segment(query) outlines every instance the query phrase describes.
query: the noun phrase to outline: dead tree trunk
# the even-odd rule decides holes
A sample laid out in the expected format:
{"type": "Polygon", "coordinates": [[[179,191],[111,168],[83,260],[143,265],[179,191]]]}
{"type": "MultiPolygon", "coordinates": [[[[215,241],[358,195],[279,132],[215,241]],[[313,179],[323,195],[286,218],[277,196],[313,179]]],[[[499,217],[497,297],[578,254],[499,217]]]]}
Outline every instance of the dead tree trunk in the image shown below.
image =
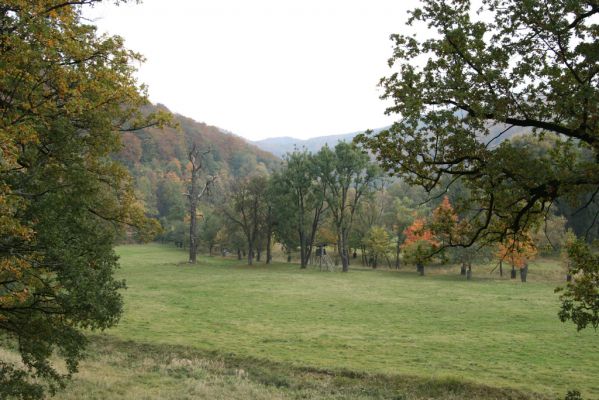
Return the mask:
{"type": "Polygon", "coordinates": [[[204,184],[200,185],[199,180],[201,172],[203,168],[203,157],[211,152],[211,150],[200,151],[194,143],[188,154],[189,160],[191,164],[191,179],[189,188],[189,192],[184,194],[188,197],[189,204],[190,222],[189,237],[190,241],[189,256],[189,263],[194,265],[197,261],[198,238],[197,231],[197,210],[200,199],[206,194],[211,185],[215,182],[217,176],[208,176],[204,184]]]}

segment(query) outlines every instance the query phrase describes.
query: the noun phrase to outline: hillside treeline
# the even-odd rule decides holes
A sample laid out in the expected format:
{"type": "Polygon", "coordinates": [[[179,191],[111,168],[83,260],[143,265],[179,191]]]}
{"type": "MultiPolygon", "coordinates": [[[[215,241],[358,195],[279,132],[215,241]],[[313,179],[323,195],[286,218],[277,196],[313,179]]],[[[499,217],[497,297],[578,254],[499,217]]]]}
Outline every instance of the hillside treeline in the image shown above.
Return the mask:
{"type": "MultiPolygon", "coordinates": [[[[183,117],[177,117],[179,128],[149,129],[123,135],[123,149],[117,157],[131,169],[139,196],[151,216],[160,220],[163,230],[157,239],[184,247],[189,245],[189,207],[186,195],[190,181],[189,147],[192,143],[204,150],[202,179],[217,175],[217,179],[199,205],[197,213],[199,249],[207,253],[235,254],[240,258],[245,257],[251,265],[255,260],[270,262],[274,249],[305,267],[312,262],[322,263],[324,252],[329,251],[328,259],[346,270],[351,262],[374,267],[381,265],[397,268],[404,262],[420,263],[432,253],[437,261],[470,263],[472,258],[489,258],[501,253],[496,244],[468,249],[454,245],[459,243],[459,230],[476,213],[475,209],[452,209],[461,197],[468,196],[468,189],[460,181],[446,182],[445,189],[430,193],[384,174],[370,156],[354,145],[342,142],[334,148],[325,147],[315,154],[300,149],[285,156],[283,161],[248,144],[241,138],[183,117]],[[437,210],[451,214],[442,225],[433,218],[437,210]]],[[[530,240],[539,252],[557,254],[567,238],[567,232],[590,241],[598,237],[597,228],[589,229],[589,223],[598,210],[592,205],[578,210],[565,201],[557,201],[534,231],[529,232],[530,240]]],[[[541,159],[551,148],[526,135],[510,138],[511,145],[525,147],[541,159]]],[[[589,193],[578,200],[581,205],[593,194],[589,193]]]]}

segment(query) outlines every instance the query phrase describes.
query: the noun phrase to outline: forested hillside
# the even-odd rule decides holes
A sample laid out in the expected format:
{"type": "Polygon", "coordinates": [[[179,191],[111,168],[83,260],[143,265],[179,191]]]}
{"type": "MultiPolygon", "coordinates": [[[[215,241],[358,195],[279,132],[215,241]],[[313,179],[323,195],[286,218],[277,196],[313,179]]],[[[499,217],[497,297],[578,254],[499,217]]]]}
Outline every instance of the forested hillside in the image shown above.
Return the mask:
{"type": "MultiPolygon", "coordinates": [[[[218,185],[225,186],[230,182],[256,172],[269,173],[280,165],[280,161],[277,157],[250,144],[240,137],[213,126],[208,125],[180,115],[175,114],[172,126],[161,128],[153,127],[130,132],[125,132],[122,136],[122,149],[116,157],[128,168],[135,182],[138,198],[143,202],[148,214],[159,219],[165,229],[165,236],[174,229],[184,230],[183,223],[186,215],[187,201],[185,195],[190,176],[189,150],[194,143],[202,152],[211,151],[203,156],[203,166],[202,171],[204,175],[218,175],[218,185]]],[[[145,111],[169,111],[164,105],[157,105],[145,111]]]]}

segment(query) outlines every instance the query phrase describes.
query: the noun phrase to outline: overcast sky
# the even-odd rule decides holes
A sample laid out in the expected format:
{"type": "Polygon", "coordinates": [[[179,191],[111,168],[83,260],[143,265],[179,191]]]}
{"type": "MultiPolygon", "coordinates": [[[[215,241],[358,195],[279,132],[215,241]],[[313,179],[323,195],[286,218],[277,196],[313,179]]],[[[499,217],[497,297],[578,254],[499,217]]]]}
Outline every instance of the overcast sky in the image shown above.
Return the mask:
{"type": "Polygon", "coordinates": [[[414,7],[417,1],[380,0],[362,1],[352,0],[145,0],[142,4],[97,6],[85,13],[102,31],[123,36],[128,47],[145,55],[148,61],[139,68],[139,80],[149,85],[150,99],[155,103],[163,103],[173,111],[203,122],[223,128],[252,140],[278,136],[290,136],[301,138],[345,133],[388,125],[393,120],[384,115],[385,103],[379,99],[378,79],[390,72],[387,62],[392,50],[389,34],[405,31],[406,11],[414,7]]]}

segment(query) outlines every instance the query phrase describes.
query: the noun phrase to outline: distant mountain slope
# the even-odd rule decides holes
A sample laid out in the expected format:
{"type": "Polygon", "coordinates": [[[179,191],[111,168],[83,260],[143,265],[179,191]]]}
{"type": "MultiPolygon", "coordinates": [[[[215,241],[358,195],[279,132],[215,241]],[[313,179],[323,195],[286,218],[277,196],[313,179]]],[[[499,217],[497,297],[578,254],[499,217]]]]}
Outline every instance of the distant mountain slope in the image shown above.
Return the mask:
{"type": "MultiPolygon", "coordinates": [[[[188,147],[190,143],[195,143],[202,149],[211,149],[209,169],[218,169],[234,176],[246,175],[241,169],[260,166],[269,170],[278,165],[279,159],[272,154],[259,148],[240,137],[217,127],[211,126],[206,124],[178,114],[174,114],[174,121],[179,125],[178,129],[169,127],[161,128],[148,128],[133,132],[128,132],[123,135],[123,149],[118,157],[131,171],[135,175],[141,167],[149,167],[158,170],[163,166],[176,160],[183,166],[188,163],[188,147]]],[[[150,107],[149,111],[160,109],[168,111],[166,107],[162,105],[150,107]]]]}
{"type": "MultiPolygon", "coordinates": [[[[185,201],[182,195],[189,179],[189,168],[188,151],[190,143],[195,143],[202,149],[211,149],[210,153],[205,156],[203,173],[212,175],[219,174],[219,184],[226,184],[232,180],[244,177],[257,171],[269,172],[279,167],[281,161],[276,156],[249,143],[245,139],[216,127],[179,115],[175,114],[174,119],[179,125],[178,129],[169,127],[144,129],[133,132],[127,132],[122,135],[123,148],[116,156],[129,170],[134,179],[140,200],[144,202],[149,213],[157,217],[183,220],[185,201]]],[[[168,110],[162,105],[148,107],[147,111],[151,112],[158,109],[168,110]]]]}
{"type": "MultiPolygon", "coordinates": [[[[283,158],[285,154],[293,152],[296,148],[300,150],[304,148],[310,152],[316,152],[326,145],[333,147],[340,141],[351,141],[355,136],[364,131],[359,131],[351,133],[338,135],[323,136],[307,139],[299,139],[291,137],[277,137],[254,141],[248,141],[263,150],[272,153],[278,157],[283,158]]],[[[502,142],[516,136],[523,134],[530,133],[531,129],[527,127],[515,127],[508,129],[508,125],[504,124],[495,124],[489,128],[489,134],[478,139],[485,143],[489,142],[489,147],[492,148],[498,145],[502,142]]],[[[373,132],[377,133],[389,127],[374,129],[373,132]]]]}
{"type": "MultiPolygon", "coordinates": [[[[289,137],[281,137],[269,138],[257,141],[252,141],[250,142],[266,152],[267,151],[281,158],[287,153],[293,152],[295,148],[301,149],[305,148],[308,152],[316,152],[326,145],[333,147],[340,141],[351,141],[359,133],[364,131],[358,131],[356,132],[337,135],[323,136],[307,139],[300,139],[289,137]]],[[[380,128],[373,131],[377,132],[386,128],[380,128]]]]}

